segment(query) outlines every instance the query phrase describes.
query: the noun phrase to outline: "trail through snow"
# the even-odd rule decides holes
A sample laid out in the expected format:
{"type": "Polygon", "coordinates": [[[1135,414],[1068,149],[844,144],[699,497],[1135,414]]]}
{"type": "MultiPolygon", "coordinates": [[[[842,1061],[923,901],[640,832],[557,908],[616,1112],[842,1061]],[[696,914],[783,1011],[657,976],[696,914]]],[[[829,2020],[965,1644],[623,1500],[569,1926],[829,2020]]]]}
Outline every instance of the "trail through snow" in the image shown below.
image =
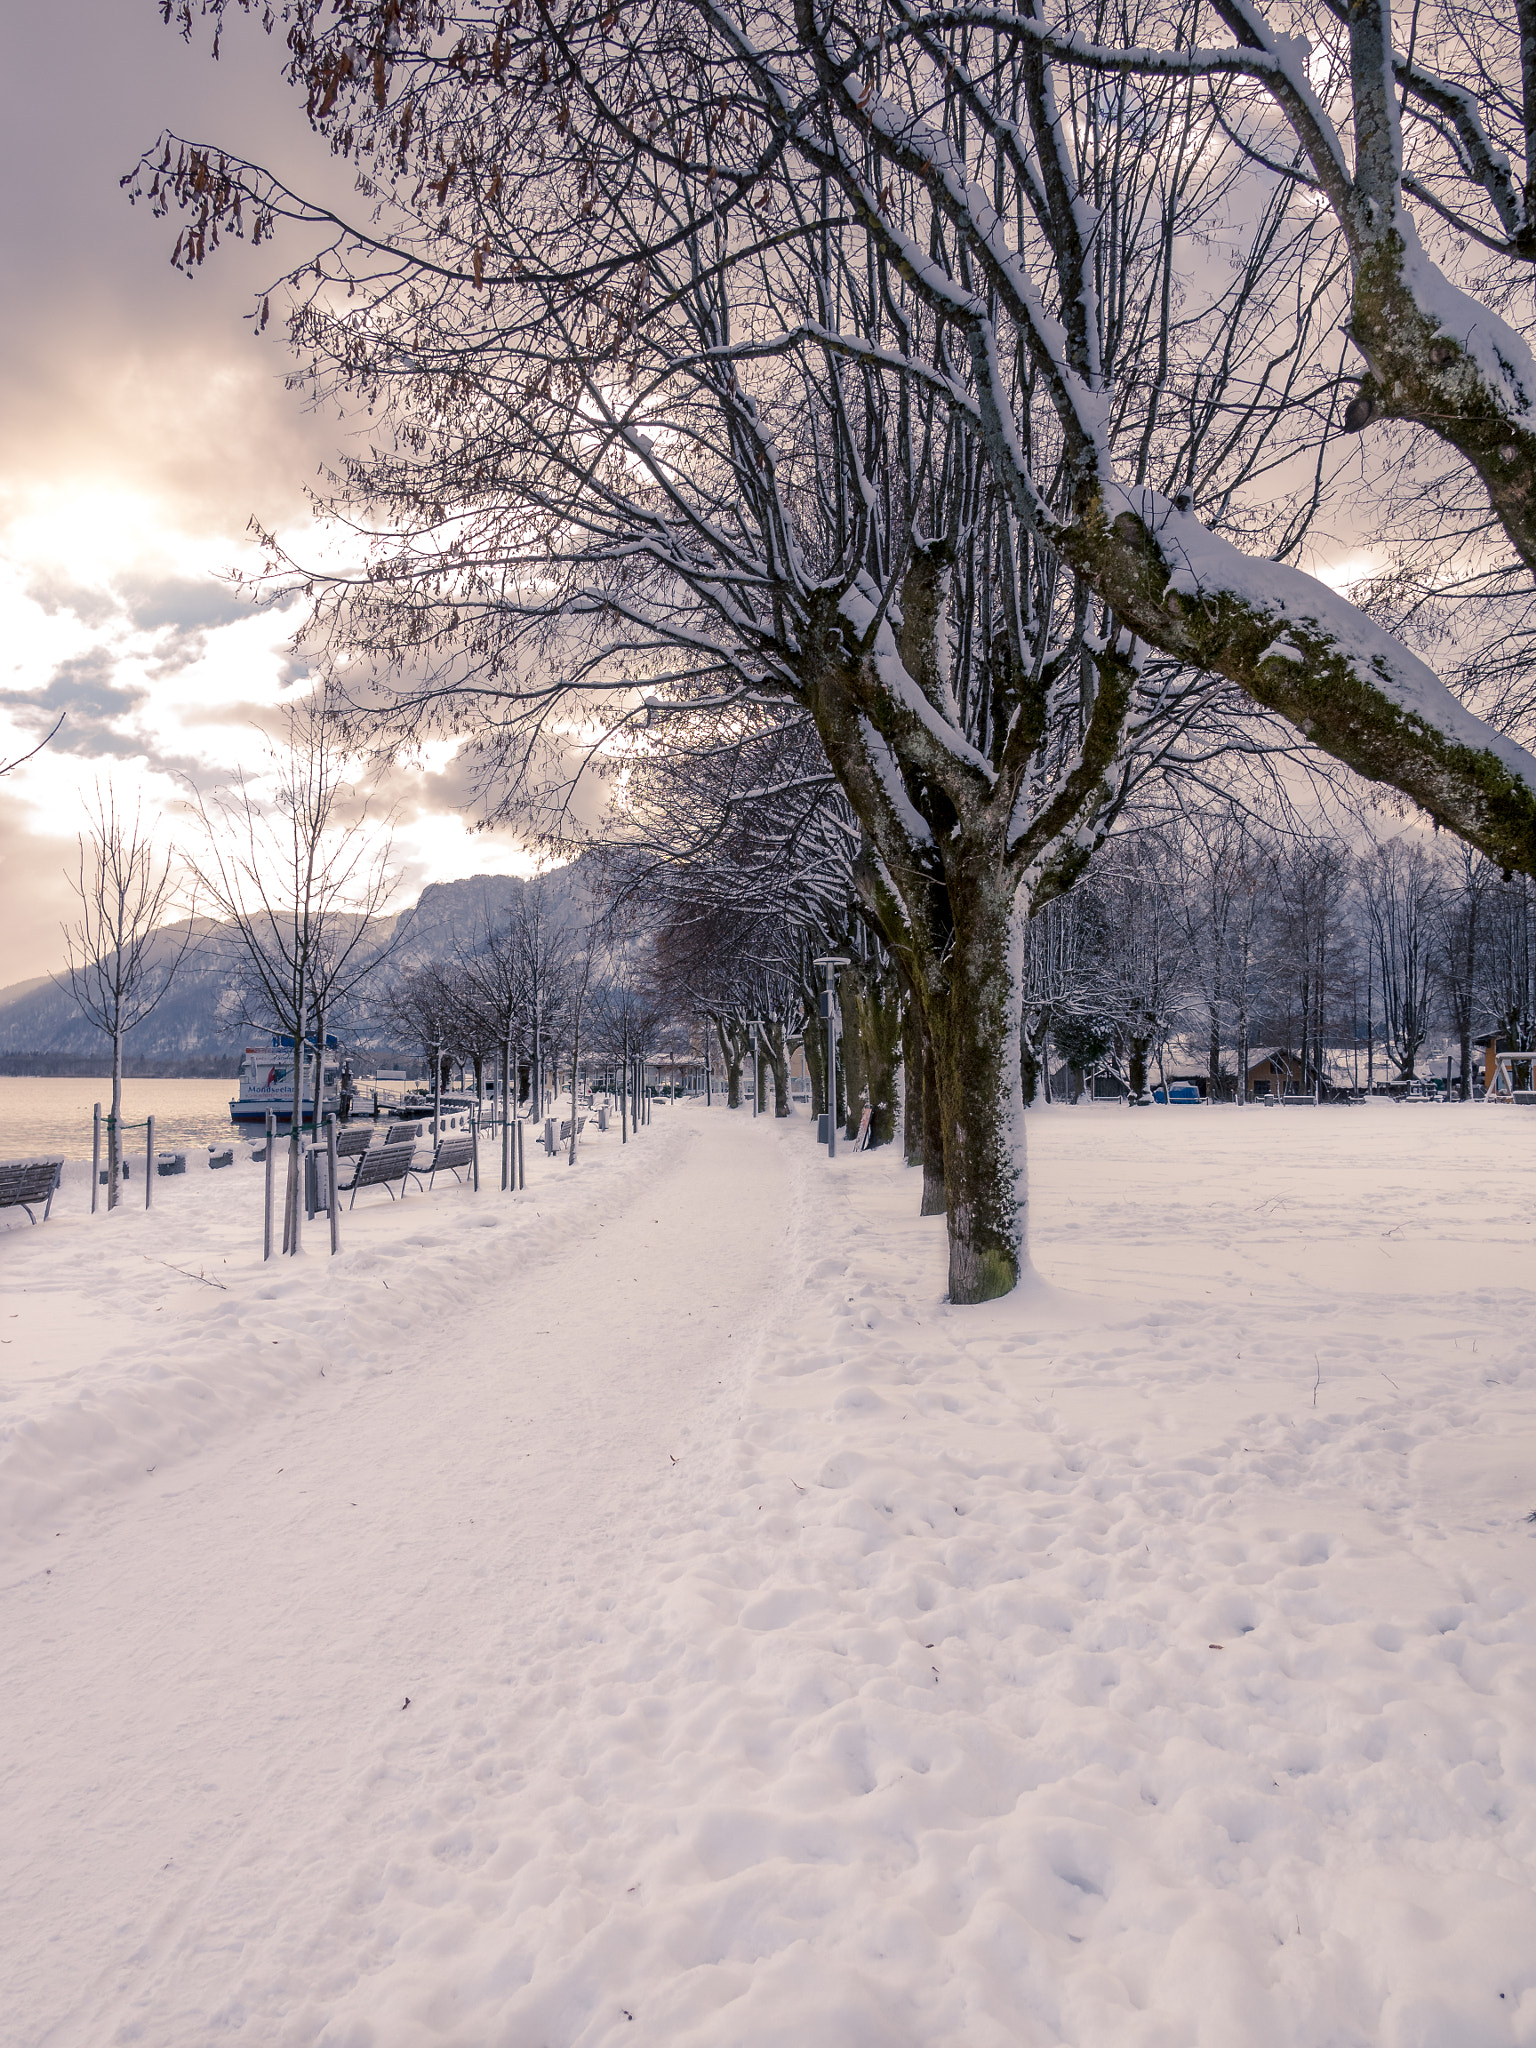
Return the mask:
{"type": "MultiPolygon", "coordinates": [[[[1536,1306],[1531,1258],[1536,1118],[1386,1110],[1032,1117],[1040,1281],[980,1311],[942,1303],[942,1223],[913,1217],[913,1180],[889,1154],[824,1162],[798,1126],[680,1111],[514,1203],[464,1194],[358,1225],[343,1261],[230,1280],[233,1299],[180,1315],[185,1346],[221,1340],[250,1365],[268,1320],[310,1361],[241,1400],[215,1375],[212,1420],[188,1438],[134,1417],[195,1412],[193,1360],[160,1383],[97,1360],[102,1404],[71,1384],[30,1396],[39,1434],[16,1431],[26,1505],[5,1591],[5,2001],[25,2048],[243,2041],[297,2048],[931,2048],[1536,2048],[1536,1306]],[[174,1462],[129,1479],[127,1446],[166,1442],[174,1462]],[[380,1310],[383,1277],[408,1281],[405,1305],[380,1310]]],[[[14,1262],[45,1291],[63,1256],[34,1235],[14,1262]]]]}
{"type": "MultiPolygon", "coordinates": [[[[298,1885],[321,1884],[338,1814],[389,1751],[397,1717],[436,1726],[492,1643],[515,1674],[552,1652],[625,1564],[648,1494],[701,1437],[767,1303],[774,1271],[760,1259],[784,1233],[783,1156],[753,1155],[734,1125],[706,1149],[696,1127],[675,1118],[569,1171],[538,1158],[533,1190],[516,1201],[445,1190],[430,1201],[351,1215],[350,1234],[391,1235],[331,1270],[316,1228],[305,1272],[260,1275],[256,1341],[298,1351],[305,1375],[275,1415],[93,1513],[9,1576],[0,1765],[7,2042],[201,2042],[243,2025],[242,1962],[277,1931],[291,1941],[321,1899],[298,1885]],[[518,1239],[545,1220],[552,1245],[530,1259],[518,1239]]],[[[182,1289],[199,1347],[232,1339],[230,1299],[182,1289]]],[[[270,1988],[252,2009],[250,2039],[270,2038],[287,1995],[270,1988]]],[[[145,1241],[151,1224],[134,1210],[120,1220],[145,1241]]]]}

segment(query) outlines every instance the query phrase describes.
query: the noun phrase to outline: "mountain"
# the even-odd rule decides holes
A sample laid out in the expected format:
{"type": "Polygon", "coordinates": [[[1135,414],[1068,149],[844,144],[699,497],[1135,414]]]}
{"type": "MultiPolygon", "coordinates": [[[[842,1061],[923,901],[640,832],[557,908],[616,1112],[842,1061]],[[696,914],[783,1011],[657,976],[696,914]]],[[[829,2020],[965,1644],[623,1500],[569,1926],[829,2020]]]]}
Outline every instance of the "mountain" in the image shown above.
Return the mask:
{"type": "MultiPolygon", "coordinates": [[[[250,1028],[242,1012],[238,947],[228,927],[198,918],[193,938],[169,991],[149,1019],[126,1036],[125,1057],[130,1073],[234,1074],[250,1028]]],[[[45,975],[0,988],[0,1073],[100,1072],[111,1051],[104,1034],[82,1016],[69,992],[61,962],[58,980],[45,975]]],[[[388,972],[399,973],[473,948],[479,935],[501,923],[531,883],[515,876],[481,875],[428,886],[415,904],[379,923],[380,941],[393,940],[388,972]]],[[[583,862],[547,874],[541,882],[550,914],[576,923],[588,917],[591,891],[583,862]]],[[[186,919],[157,933],[154,950],[163,961],[172,958],[187,934],[186,919]]],[[[379,1043],[361,1016],[352,1018],[349,1028],[356,1041],[382,1053],[394,1050],[387,1040],[379,1043]]],[[[349,1020],[336,1020],[346,1034],[349,1020]]]]}
{"type": "MultiPolygon", "coordinates": [[[[429,884],[414,906],[398,914],[391,962],[398,972],[474,949],[479,937],[503,922],[534,883],[529,879],[504,875],[481,875],[446,883],[429,884]]],[[[590,914],[591,893],[589,864],[579,859],[540,878],[547,914],[572,924],[584,922],[590,914]]]]}
{"type": "MultiPolygon", "coordinates": [[[[219,1012],[229,986],[228,958],[220,927],[201,918],[195,924],[190,945],[169,990],[151,1017],[125,1040],[125,1054],[162,1063],[226,1054],[240,1030],[239,1021],[219,1012]]],[[[0,989],[0,1060],[10,1067],[14,1056],[56,1055],[99,1068],[111,1052],[106,1038],[77,1009],[61,963],[57,978],[44,976],[0,989]]],[[[152,970],[170,964],[188,935],[187,919],[157,932],[151,947],[152,970]]],[[[41,1071],[31,1060],[20,1071],[41,1071]]]]}

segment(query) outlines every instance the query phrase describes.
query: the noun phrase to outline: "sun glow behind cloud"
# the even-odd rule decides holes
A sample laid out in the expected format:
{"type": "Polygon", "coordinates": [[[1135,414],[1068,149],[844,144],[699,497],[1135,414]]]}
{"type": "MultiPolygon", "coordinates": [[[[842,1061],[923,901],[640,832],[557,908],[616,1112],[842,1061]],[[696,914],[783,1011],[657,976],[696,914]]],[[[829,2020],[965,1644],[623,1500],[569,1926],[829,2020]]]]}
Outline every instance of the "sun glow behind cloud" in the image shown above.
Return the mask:
{"type": "MultiPolygon", "coordinates": [[[[173,504],[86,478],[11,491],[0,507],[0,759],[26,754],[63,711],[66,720],[55,741],[1,784],[0,862],[15,936],[5,981],[55,965],[57,921],[68,908],[60,869],[94,784],[109,777],[122,800],[164,820],[164,837],[188,832],[187,799],[193,786],[207,791],[243,771],[261,783],[268,770],[265,742],[291,692],[308,687],[306,668],[290,651],[299,608],[257,608],[231,581],[231,571],[259,566],[252,545],[188,529],[173,504]]],[[[383,794],[396,813],[395,856],[402,873],[401,903],[428,883],[478,872],[528,873],[537,861],[509,830],[475,832],[464,815],[465,779],[454,772],[457,742],[435,740],[417,761],[389,769],[383,794]]]]}

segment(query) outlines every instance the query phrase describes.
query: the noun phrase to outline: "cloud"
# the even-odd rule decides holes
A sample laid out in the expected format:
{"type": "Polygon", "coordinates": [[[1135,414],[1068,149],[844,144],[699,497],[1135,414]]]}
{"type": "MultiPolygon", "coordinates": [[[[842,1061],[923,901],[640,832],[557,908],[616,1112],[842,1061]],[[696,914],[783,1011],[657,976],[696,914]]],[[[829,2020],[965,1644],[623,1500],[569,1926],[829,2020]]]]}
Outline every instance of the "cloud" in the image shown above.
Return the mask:
{"type": "Polygon", "coordinates": [[[87,476],[158,494],[210,537],[239,538],[253,512],[278,525],[302,515],[302,483],[336,446],[335,423],[309,412],[285,386],[287,363],[279,325],[259,343],[246,316],[275,275],[308,253],[300,234],[284,236],[275,252],[231,241],[190,282],[168,267],[176,224],[129,204],[118,183],[163,125],[292,167],[306,180],[336,186],[339,174],[309,134],[302,101],[281,80],[281,43],[238,18],[228,24],[220,63],[159,24],[158,9],[111,0],[50,0],[7,20],[6,64],[0,71],[0,227],[6,252],[6,287],[0,313],[0,455],[9,484],[87,476]],[[59,108],[69,107],[68,147],[60,148],[59,108]]]}
{"type": "Polygon", "coordinates": [[[61,663],[45,686],[31,691],[5,693],[0,702],[24,730],[35,734],[47,731],[63,711],[66,722],[53,743],[54,749],[91,758],[131,758],[144,752],[143,742],[115,730],[116,722],[131,715],[149,695],[143,687],[121,686],[115,680],[119,660],[111,648],[99,646],[61,663]]]}
{"type": "Polygon", "coordinates": [[[118,725],[148,707],[151,692],[141,684],[118,680],[120,658],[112,648],[100,645],[62,662],[44,687],[30,691],[0,693],[0,705],[24,732],[40,735],[49,731],[63,712],[64,722],[51,742],[51,751],[92,760],[144,761],[149,769],[175,778],[194,773],[201,766],[192,755],[158,746],[136,723],[124,732],[118,725]]]}
{"type": "MultiPolygon", "coordinates": [[[[275,250],[228,242],[190,283],[168,267],[176,224],[128,205],[118,182],[163,126],[266,162],[346,212],[358,204],[348,172],[315,143],[302,100],[282,82],[283,44],[231,9],[219,64],[162,26],[149,0],[53,0],[10,11],[0,85],[0,229],[7,267],[0,302],[0,725],[36,739],[62,710],[67,722],[52,746],[0,786],[0,918],[6,933],[6,979],[56,965],[61,861],[74,845],[55,836],[99,773],[175,826],[187,774],[203,786],[261,755],[257,730],[277,731],[286,691],[309,680],[308,666],[281,644],[289,621],[262,619],[218,573],[252,557],[247,522],[316,537],[303,487],[324,466],[334,467],[350,428],[285,386],[290,363],[279,319],[258,340],[246,315],[270,284],[308,255],[302,230],[284,228],[275,250]]],[[[469,760],[433,757],[431,772],[403,766],[389,776],[389,794],[401,798],[401,855],[416,883],[527,863],[510,832],[474,838],[454,811],[474,798],[469,760]]]]}
{"type": "Polygon", "coordinates": [[[89,628],[100,628],[117,616],[120,608],[118,601],[110,590],[73,581],[60,571],[49,569],[34,574],[24,586],[24,596],[50,618],[68,612],[89,628]]]}
{"type": "Polygon", "coordinates": [[[154,579],[134,577],[121,580],[116,587],[127,617],[134,629],[151,634],[170,627],[179,638],[249,616],[252,610],[251,601],[223,580],[211,576],[199,579],[154,579]]]}

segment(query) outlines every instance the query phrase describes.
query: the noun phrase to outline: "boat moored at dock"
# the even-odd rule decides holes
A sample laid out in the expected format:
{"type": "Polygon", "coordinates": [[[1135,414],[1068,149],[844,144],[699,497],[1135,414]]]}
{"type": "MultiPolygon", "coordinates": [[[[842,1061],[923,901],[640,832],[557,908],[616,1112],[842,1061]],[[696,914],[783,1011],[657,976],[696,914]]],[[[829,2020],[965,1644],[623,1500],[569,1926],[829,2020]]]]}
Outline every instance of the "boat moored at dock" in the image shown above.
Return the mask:
{"type": "MultiPolygon", "coordinates": [[[[239,1070],[239,1094],[230,1101],[230,1120],[237,1125],[263,1125],[269,1110],[285,1128],[291,1120],[294,1094],[294,1043],[291,1036],[273,1033],[247,1043],[239,1070]]],[[[322,1117],[338,1112],[341,1072],[337,1062],[338,1040],[328,1033],[321,1084],[320,1113],[322,1117]]],[[[306,1041],[303,1050],[304,1066],[301,1093],[301,1122],[311,1126],[315,1120],[315,1052],[313,1041],[306,1041]]]]}

